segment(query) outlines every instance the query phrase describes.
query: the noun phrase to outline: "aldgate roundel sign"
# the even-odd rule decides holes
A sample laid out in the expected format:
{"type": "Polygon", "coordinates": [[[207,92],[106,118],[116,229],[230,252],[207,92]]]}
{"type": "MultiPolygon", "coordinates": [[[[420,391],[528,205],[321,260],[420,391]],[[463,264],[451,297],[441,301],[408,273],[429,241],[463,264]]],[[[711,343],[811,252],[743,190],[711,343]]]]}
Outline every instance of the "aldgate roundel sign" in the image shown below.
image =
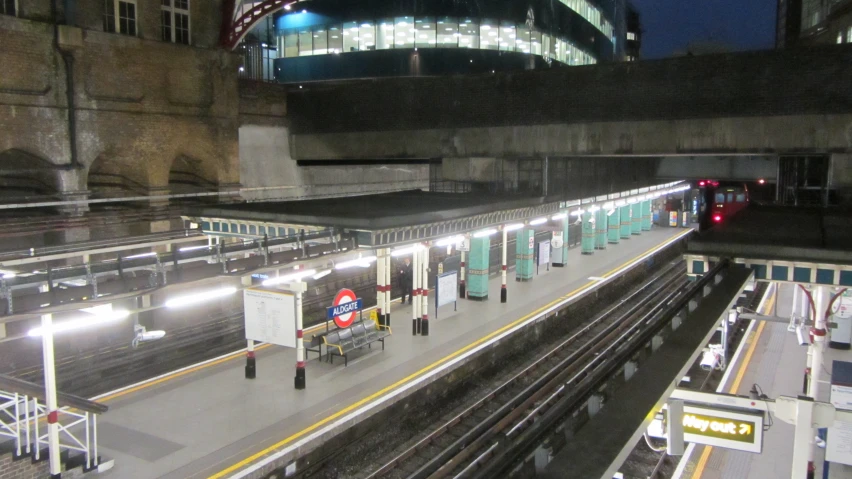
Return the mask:
{"type": "Polygon", "coordinates": [[[357,312],[362,309],[362,300],[356,297],[355,293],[349,289],[341,289],[336,295],[333,301],[333,305],[327,309],[327,318],[334,321],[338,328],[344,328],[348,327],[354,322],[357,312]]]}

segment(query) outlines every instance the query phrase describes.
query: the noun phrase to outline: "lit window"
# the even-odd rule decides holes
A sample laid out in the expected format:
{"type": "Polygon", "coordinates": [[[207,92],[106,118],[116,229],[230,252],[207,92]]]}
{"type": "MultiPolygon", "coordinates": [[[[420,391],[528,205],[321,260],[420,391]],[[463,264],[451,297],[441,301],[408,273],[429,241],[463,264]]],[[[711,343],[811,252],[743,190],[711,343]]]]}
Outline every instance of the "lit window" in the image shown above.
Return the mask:
{"type": "Polygon", "coordinates": [[[843,43],[843,35],[842,31],[837,33],[836,43],[839,44],[843,43]]]}
{"type": "MultiPolygon", "coordinates": [[[[351,52],[358,51],[360,39],[359,32],[359,24],[356,22],[347,22],[343,24],[342,34],[343,46],[343,52],[351,52]]],[[[302,55],[302,48],[300,43],[300,55],[302,55]]]]}
{"type": "Polygon", "coordinates": [[[486,49],[497,50],[499,42],[498,36],[499,34],[499,27],[498,22],[491,20],[482,20],[480,28],[480,49],[486,49]]]}
{"type": "Polygon", "coordinates": [[[459,23],[459,47],[464,48],[471,48],[476,49],[480,48],[480,24],[472,19],[468,18],[466,19],[461,19],[459,23]]]}
{"type": "Polygon", "coordinates": [[[298,40],[298,33],[294,31],[289,31],[284,36],[284,42],[283,57],[287,58],[296,57],[299,55],[298,40]]]}
{"type": "Polygon", "coordinates": [[[848,43],[852,43],[852,26],[850,26],[847,32],[846,38],[846,42],[848,43]]]}
{"type": "Polygon", "coordinates": [[[542,55],[542,36],[541,32],[534,30],[530,31],[530,53],[537,55],[542,55]]]}
{"type": "Polygon", "coordinates": [[[516,29],[513,24],[502,22],[499,29],[498,40],[499,38],[499,50],[504,51],[515,51],[516,47],[515,43],[516,39],[516,29]]]}
{"type": "Polygon", "coordinates": [[[334,54],[343,52],[343,42],[342,27],[339,25],[334,25],[328,29],[328,41],[328,53],[334,54]]]}
{"type": "Polygon", "coordinates": [[[327,30],[323,27],[318,27],[312,31],[313,55],[325,54],[330,53],[329,49],[328,40],[328,34],[327,30]]]}
{"type": "Polygon", "coordinates": [[[182,44],[190,45],[190,21],[189,0],[161,0],[161,37],[163,41],[182,44]]]}
{"type": "Polygon", "coordinates": [[[394,48],[394,23],[393,19],[382,19],[377,25],[377,49],[390,49],[394,48]]]}
{"type": "Polygon", "coordinates": [[[394,42],[395,48],[414,48],[415,44],[415,34],[414,17],[411,16],[395,17],[394,42]]]}
{"type": "Polygon", "coordinates": [[[137,32],[136,25],[136,0],[104,0],[104,31],[112,33],[119,33],[132,36],[136,36],[137,32]]]}
{"type": "Polygon", "coordinates": [[[520,52],[527,53],[531,52],[530,43],[531,39],[530,28],[524,25],[519,25],[516,29],[516,38],[514,39],[515,49],[520,52]]]}
{"type": "Polygon", "coordinates": [[[313,31],[305,29],[307,30],[300,30],[298,34],[298,41],[299,49],[298,47],[299,56],[310,56],[314,54],[313,49],[313,31]]]}
{"type": "Polygon", "coordinates": [[[17,11],[16,4],[16,0],[0,0],[0,14],[15,16],[17,11]]]}
{"type": "Polygon", "coordinates": [[[376,50],[376,33],[375,24],[371,21],[366,22],[360,22],[358,31],[359,41],[359,50],[376,50]]]}
{"type": "Polygon", "coordinates": [[[454,47],[458,46],[467,47],[462,43],[469,43],[469,38],[462,42],[459,30],[459,24],[456,18],[450,17],[440,17],[437,22],[437,45],[441,47],[454,47]]]}
{"type": "Polygon", "coordinates": [[[626,40],[635,40],[636,38],[636,36],[634,32],[627,32],[626,40]]]}
{"type": "MultiPolygon", "coordinates": [[[[415,22],[415,46],[419,48],[434,48],[436,45],[436,23],[434,18],[430,17],[426,17],[422,18],[417,18],[415,22]]],[[[443,24],[439,24],[437,30],[442,30],[446,28],[443,24]]]]}

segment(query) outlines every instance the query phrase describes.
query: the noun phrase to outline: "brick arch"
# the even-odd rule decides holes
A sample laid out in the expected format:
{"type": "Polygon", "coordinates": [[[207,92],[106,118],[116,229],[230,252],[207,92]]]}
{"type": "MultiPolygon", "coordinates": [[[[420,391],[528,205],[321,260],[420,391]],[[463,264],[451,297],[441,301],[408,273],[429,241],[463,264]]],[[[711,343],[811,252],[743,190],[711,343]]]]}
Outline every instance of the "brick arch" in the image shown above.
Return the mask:
{"type": "Polygon", "coordinates": [[[180,153],[174,158],[171,163],[168,174],[168,182],[170,193],[174,194],[210,191],[215,191],[219,183],[218,179],[219,173],[217,166],[213,161],[206,160],[180,153]]]}
{"type": "Polygon", "coordinates": [[[97,155],[87,169],[87,187],[94,198],[105,197],[142,196],[147,195],[151,187],[150,176],[150,165],[145,162],[134,161],[132,156],[113,150],[106,150],[97,155]]]}
{"type": "Polygon", "coordinates": [[[0,152],[0,201],[14,201],[23,197],[44,196],[54,196],[63,191],[74,189],[74,185],[66,185],[62,174],[64,167],[55,165],[50,161],[24,149],[12,148],[0,152]]]}

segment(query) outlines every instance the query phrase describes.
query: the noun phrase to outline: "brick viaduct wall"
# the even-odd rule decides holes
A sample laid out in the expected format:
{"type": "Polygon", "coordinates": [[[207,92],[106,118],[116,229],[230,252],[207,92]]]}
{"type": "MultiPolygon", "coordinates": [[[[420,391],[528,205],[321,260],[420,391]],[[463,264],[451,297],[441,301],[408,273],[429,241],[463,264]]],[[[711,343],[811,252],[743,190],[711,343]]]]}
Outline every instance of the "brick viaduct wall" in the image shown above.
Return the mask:
{"type": "Polygon", "coordinates": [[[842,152],[852,150],[852,61],[852,45],[834,45],[798,49],[687,57],[635,63],[618,63],[491,75],[442,78],[400,78],[363,81],[293,90],[288,95],[288,114],[294,136],[293,156],[299,159],[321,159],[392,156],[401,157],[530,156],[588,154],[750,153],[789,151],[823,151],[842,152]]]}
{"type": "MultiPolygon", "coordinates": [[[[192,45],[186,46],[160,41],[160,2],[138,2],[138,35],[134,37],[103,32],[103,0],[78,0],[75,26],[60,26],[58,42],[54,43],[54,26],[50,17],[50,0],[19,0],[18,18],[0,14],[0,147],[0,173],[28,162],[39,163],[58,190],[74,197],[84,196],[94,183],[107,190],[117,188],[121,194],[168,193],[170,170],[201,179],[212,188],[239,184],[237,75],[239,63],[237,55],[216,48],[219,28],[221,0],[191,1],[192,45]],[[76,120],[77,164],[73,164],[69,131],[67,88],[68,72],[62,53],[72,58],[74,116],[76,120]]],[[[57,12],[61,21],[65,12],[57,12]]]]}

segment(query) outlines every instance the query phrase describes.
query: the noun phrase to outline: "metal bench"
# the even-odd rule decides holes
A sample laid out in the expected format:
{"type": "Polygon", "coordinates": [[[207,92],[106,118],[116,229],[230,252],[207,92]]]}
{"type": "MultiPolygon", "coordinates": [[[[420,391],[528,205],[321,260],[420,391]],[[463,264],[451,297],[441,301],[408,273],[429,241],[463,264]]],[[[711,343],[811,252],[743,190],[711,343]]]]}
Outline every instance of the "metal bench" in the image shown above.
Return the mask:
{"type": "Polygon", "coordinates": [[[323,341],[326,347],[326,352],[327,360],[333,364],[333,357],[338,356],[343,357],[345,366],[348,366],[348,354],[351,352],[364,346],[371,348],[371,344],[375,342],[381,342],[384,351],[384,339],[392,334],[390,327],[385,326],[381,327],[373,320],[368,318],[357,322],[346,328],[338,329],[322,336],[323,341]]]}

